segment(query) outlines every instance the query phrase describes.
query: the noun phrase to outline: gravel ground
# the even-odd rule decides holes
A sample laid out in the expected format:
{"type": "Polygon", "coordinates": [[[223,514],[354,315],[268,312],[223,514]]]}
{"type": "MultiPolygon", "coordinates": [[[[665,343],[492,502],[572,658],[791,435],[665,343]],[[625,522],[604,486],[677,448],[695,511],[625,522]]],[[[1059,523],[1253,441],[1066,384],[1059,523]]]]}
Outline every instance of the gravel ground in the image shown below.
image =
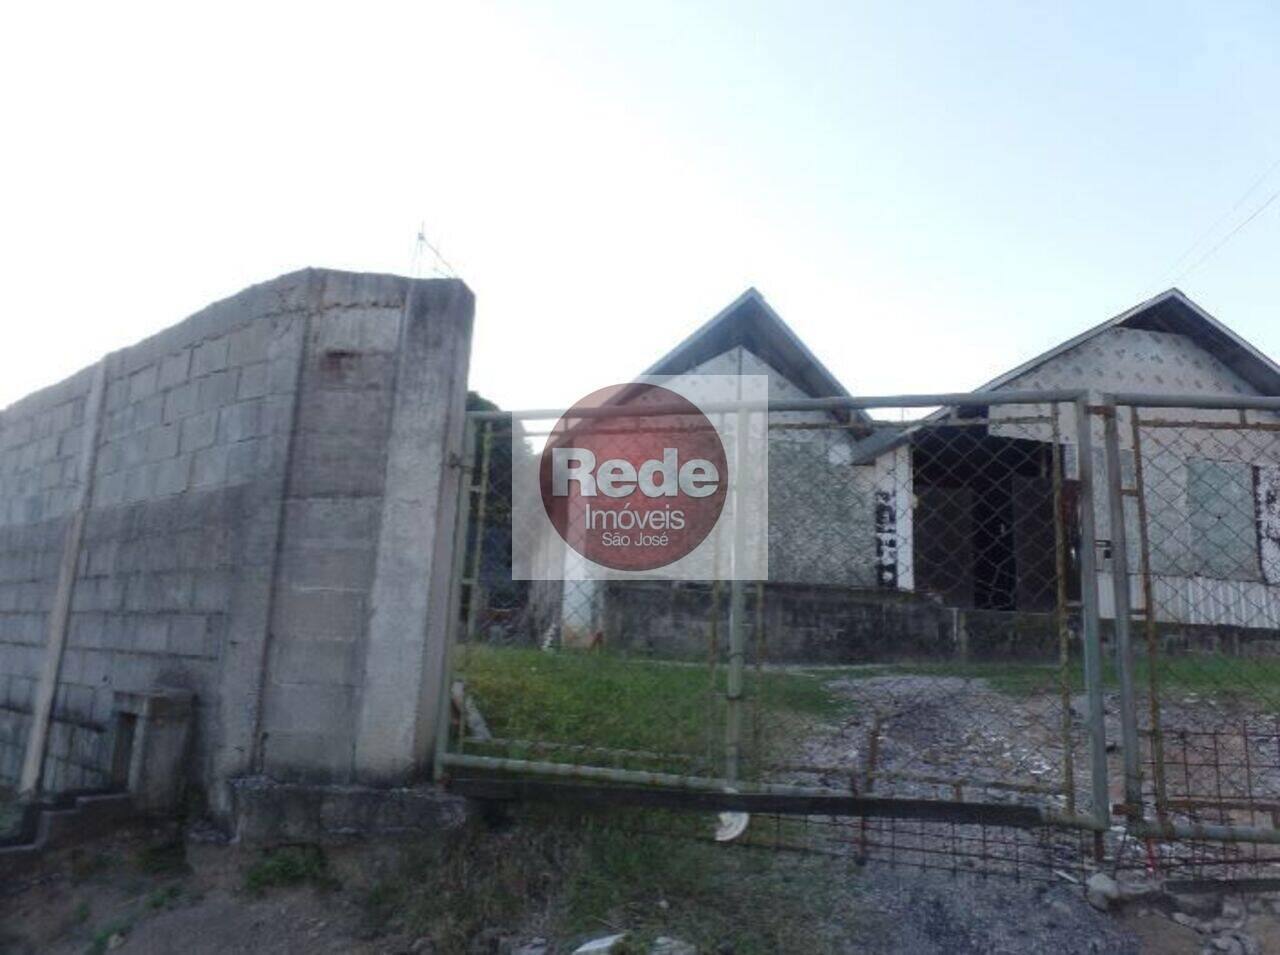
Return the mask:
{"type": "MultiPolygon", "coordinates": [[[[1017,865],[985,858],[961,860],[956,873],[887,864],[886,860],[950,864],[956,832],[981,833],[978,827],[880,823],[880,839],[867,851],[870,861],[860,882],[860,918],[856,950],[871,953],[1144,953],[1199,955],[1204,952],[1280,951],[1280,900],[1237,900],[1238,909],[1249,912],[1246,923],[1210,926],[1212,919],[1177,922],[1169,904],[1130,904],[1117,913],[1102,913],[1088,904],[1080,882],[1092,872],[1088,839],[1010,829],[987,831],[1016,845],[1017,865]]],[[[981,679],[894,673],[833,681],[830,687],[856,701],[856,710],[839,724],[813,727],[800,757],[802,765],[841,767],[837,773],[790,773],[790,781],[847,786],[851,768],[866,767],[875,737],[873,794],[912,798],[970,800],[1065,807],[1065,754],[1071,752],[1076,805],[1089,806],[1088,749],[1083,718],[1087,701],[1079,694],[1069,700],[1069,733],[1064,734],[1061,697],[1051,688],[1024,696],[998,692],[981,679]],[[960,788],[937,781],[962,780],[960,788]]],[[[1269,721],[1240,699],[1222,700],[1187,694],[1164,700],[1165,726],[1195,728],[1248,725],[1252,734],[1269,721]]],[[[1249,779],[1223,771],[1221,783],[1270,792],[1280,788],[1274,767],[1255,757],[1249,779]]],[[[1111,832],[1105,838],[1109,859],[1121,850],[1129,861],[1145,861],[1142,844],[1111,832]]],[[[1243,738],[1221,737],[1215,756],[1226,766],[1243,763],[1243,738]]],[[[1108,758],[1112,801],[1122,800],[1121,752],[1113,749],[1108,758]]],[[[1110,693],[1105,700],[1108,740],[1119,739],[1118,700],[1110,693]]],[[[1185,843],[1152,847],[1167,865],[1187,855],[1185,843]]],[[[857,833],[850,827],[846,845],[856,845],[857,833]]],[[[1262,736],[1248,740],[1251,747],[1267,743],[1262,736]]],[[[868,778],[854,776],[864,790],[868,778]]]]}
{"type": "MultiPolygon", "coordinates": [[[[941,872],[887,862],[894,859],[949,864],[949,839],[971,827],[896,825],[879,823],[883,829],[859,883],[861,919],[856,933],[858,950],[870,953],[918,953],[922,955],[965,955],[969,953],[1139,953],[1140,936],[1118,920],[1089,906],[1080,885],[1053,874],[1055,866],[1070,870],[1078,858],[1058,859],[1051,844],[1040,845],[1032,833],[987,829],[989,838],[1017,840],[1021,879],[1013,879],[1014,866],[974,860],[973,867],[1003,875],[941,872]]],[[[873,793],[910,798],[955,798],[955,788],[921,781],[929,777],[1037,785],[1047,784],[1062,759],[1060,704],[1049,696],[1018,699],[993,691],[982,680],[896,674],[834,681],[831,688],[858,701],[855,713],[838,724],[818,727],[810,734],[800,761],[815,766],[864,767],[873,732],[878,724],[876,767],[886,775],[873,781],[873,793]]],[[[964,799],[1013,802],[1027,797],[1010,789],[969,786],[962,791],[964,799]]],[[[841,785],[848,773],[817,779],[826,785],[841,785]]],[[[815,782],[814,774],[800,774],[793,781],[815,782]]]]}
{"type": "Polygon", "coordinates": [[[871,865],[865,874],[861,899],[863,924],[857,935],[862,951],[869,953],[915,953],[921,955],[1029,955],[1033,953],[1058,953],[1062,955],[1141,952],[1138,935],[1119,921],[1090,907],[1077,889],[1015,882],[1005,880],[871,865]]]}
{"type": "MultiPolygon", "coordinates": [[[[1029,798],[1011,787],[1061,789],[1064,750],[1060,699],[1047,693],[1018,697],[992,690],[984,680],[955,677],[897,674],[832,681],[830,688],[857,701],[856,711],[839,725],[825,727],[808,738],[804,760],[817,765],[866,766],[873,733],[879,733],[874,786],[877,794],[917,798],[956,798],[950,781],[963,782],[963,796],[969,800],[1020,802],[1029,798]],[[944,779],[947,784],[931,783],[925,779],[944,779]]],[[[1087,798],[1082,775],[1086,753],[1082,721],[1083,699],[1072,702],[1071,736],[1076,790],[1081,799],[1087,798]]]]}

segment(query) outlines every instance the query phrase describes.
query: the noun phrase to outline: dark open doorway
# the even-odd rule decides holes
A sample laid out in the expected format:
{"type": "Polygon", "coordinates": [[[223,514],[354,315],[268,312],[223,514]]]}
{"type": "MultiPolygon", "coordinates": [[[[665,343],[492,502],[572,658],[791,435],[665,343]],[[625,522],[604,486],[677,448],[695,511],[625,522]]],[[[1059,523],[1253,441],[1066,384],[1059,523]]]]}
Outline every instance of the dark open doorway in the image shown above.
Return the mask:
{"type": "Polygon", "coordinates": [[[916,507],[914,528],[916,589],[939,594],[949,606],[997,610],[1049,611],[1056,607],[1057,587],[1051,445],[1040,441],[989,435],[983,426],[957,426],[927,430],[913,439],[913,466],[916,507]]]}

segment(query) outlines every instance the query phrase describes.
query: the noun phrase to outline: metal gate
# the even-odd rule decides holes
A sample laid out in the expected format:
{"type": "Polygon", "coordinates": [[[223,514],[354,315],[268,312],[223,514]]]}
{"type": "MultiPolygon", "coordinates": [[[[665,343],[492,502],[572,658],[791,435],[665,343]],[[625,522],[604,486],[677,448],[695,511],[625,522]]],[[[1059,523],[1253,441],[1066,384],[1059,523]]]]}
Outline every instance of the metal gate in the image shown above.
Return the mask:
{"type": "Polygon", "coordinates": [[[1117,395],[1096,409],[1105,424],[1111,541],[1111,589],[1115,605],[1125,797],[1116,810],[1162,869],[1225,878],[1258,872],[1279,857],[1280,830],[1280,400],[1263,398],[1200,398],[1117,395]]]}
{"type": "Polygon", "coordinates": [[[469,414],[453,583],[454,608],[436,755],[437,775],[470,792],[757,814],[743,838],[986,872],[1047,873],[1107,855],[1116,865],[1193,867],[1267,862],[1252,846],[1274,840],[1280,805],[1280,715],[1272,692],[1280,673],[1279,599],[1270,584],[1280,581],[1280,432],[1274,400],[1219,401],[1008,391],[987,393],[800,400],[718,408],[716,414],[768,414],[768,581],[512,580],[513,472],[535,454],[556,411],[469,414]],[[1232,548],[1238,537],[1253,541],[1253,564],[1232,548]]]}

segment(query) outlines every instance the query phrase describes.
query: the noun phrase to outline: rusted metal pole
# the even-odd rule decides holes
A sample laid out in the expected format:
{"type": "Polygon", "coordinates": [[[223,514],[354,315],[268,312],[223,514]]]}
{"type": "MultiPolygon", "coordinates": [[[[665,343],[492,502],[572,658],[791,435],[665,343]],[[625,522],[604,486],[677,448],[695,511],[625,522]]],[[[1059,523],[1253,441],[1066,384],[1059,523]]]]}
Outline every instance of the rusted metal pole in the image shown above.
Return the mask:
{"type": "MultiPolygon", "coordinates": [[[[707,402],[698,406],[704,414],[746,412],[830,411],[883,408],[934,408],[994,406],[1078,401],[1086,394],[1073,388],[1047,391],[1017,390],[984,392],[852,397],[841,397],[707,402]]],[[[640,404],[629,405],[606,404],[595,408],[574,408],[574,418],[596,418],[643,417],[687,414],[687,407],[682,405],[640,404]]],[[[476,420],[517,420],[556,421],[564,414],[564,409],[531,409],[514,412],[471,412],[476,420]]],[[[1206,401],[1203,395],[1194,400],[1202,405],[1206,401]]],[[[1280,400],[1274,400],[1273,407],[1280,408],[1280,400]]]]}
{"type": "MultiPolygon", "coordinates": [[[[831,816],[947,822],[962,825],[1014,827],[1027,829],[1071,824],[1038,807],[1003,803],[963,802],[939,799],[885,798],[852,795],[844,791],[745,782],[726,791],[722,780],[690,779],[559,763],[545,763],[541,779],[531,775],[500,777],[491,773],[480,776],[461,776],[452,782],[453,790],[482,798],[510,800],[549,798],[556,801],[575,800],[601,806],[643,806],[691,811],[757,812],[798,817],[799,825],[808,832],[814,816],[831,816]],[[611,785],[583,784],[563,781],[581,779],[591,784],[609,774],[611,785]],[[613,775],[625,772],[631,779],[613,779],[613,775]]],[[[478,758],[454,754],[449,757],[450,764],[464,768],[478,758]]],[[[906,846],[907,851],[937,855],[937,850],[906,846]]],[[[1008,843],[1016,852],[1017,839],[1008,843]]],[[[903,830],[909,837],[919,832],[903,830]]]]}
{"type": "Polygon", "coordinates": [[[726,684],[726,719],[725,778],[731,781],[738,780],[741,770],[741,733],[743,682],[745,659],[745,582],[741,577],[743,570],[742,562],[745,551],[745,524],[741,494],[742,474],[749,458],[746,453],[748,418],[748,412],[740,407],[736,415],[735,438],[734,502],[732,536],[732,574],[729,611],[729,648],[726,684]]]}
{"type": "Polygon", "coordinates": [[[1083,657],[1088,703],[1088,720],[1091,743],[1091,814],[1097,826],[1104,831],[1110,823],[1110,817],[1102,663],[1100,643],[1100,622],[1096,557],[1096,524],[1094,508],[1094,465],[1090,410],[1084,396],[1075,401],[1075,426],[1077,439],[1080,498],[1080,520],[1081,540],[1080,555],[1083,657]]]}
{"type": "Polygon", "coordinates": [[[1142,783],[1133,682],[1130,631],[1130,592],[1126,520],[1117,405],[1108,399],[1103,406],[1105,437],[1105,450],[1111,530],[1112,564],[1113,619],[1120,688],[1120,715],[1123,769],[1125,778],[1126,816],[1132,821],[1142,819],[1142,783]]]}
{"type": "MultiPolygon", "coordinates": [[[[1156,395],[1120,392],[1111,396],[1117,404],[1150,408],[1240,410],[1272,411],[1280,413],[1280,397],[1270,396],[1233,396],[1200,394],[1190,395],[1156,395]]],[[[1194,427],[1201,427],[1197,421],[1194,427]]]]}
{"type": "Polygon", "coordinates": [[[719,654],[719,622],[721,582],[718,578],[713,580],[709,596],[710,604],[710,613],[707,650],[708,674],[706,718],[706,757],[708,765],[715,763],[718,746],[715,730],[716,719],[717,681],[719,654]]]}
{"type": "Polygon", "coordinates": [[[754,771],[758,778],[762,776],[766,769],[764,758],[764,751],[767,744],[763,726],[766,714],[764,659],[764,591],[762,582],[756,582],[754,590],[753,650],[755,657],[755,692],[752,699],[753,719],[753,749],[754,771]]]}
{"type": "Polygon", "coordinates": [[[1139,408],[1132,405],[1130,426],[1135,466],[1135,481],[1139,537],[1141,552],[1141,575],[1143,590],[1145,632],[1147,655],[1148,698],[1155,798],[1157,815],[1163,825],[1166,820],[1168,805],[1165,756],[1159,697],[1157,611],[1152,580],[1149,522],[1146,500],[1146,488],[1139,408]]]}
{"type": "Polygon", "coordinates": [[[744,582],[736,579],[731,582],[729,609],[729,642],[726,683],[726,722],[725,777],[730,780],[737,780],[740,774],[741,752],[741,729],[745,644],[744,623],[745,605],[744,582]]]}
{"type": "Polygon", "coordinates": [[[483,600],[483,555],[485,535],[485,523],[487,515],[488,487],[493,435],[492,422],[485,421],[483,425],[483,436],[481,442],[481,460],[478,478],[475,485],[477,494],[476,515],[476,530],[474,540],[474,553],[469,580],[469,593],[466,635],[467,646],[471,645],[477,635],[478,621],[483,600]]]}
{"type": "Polygon", "coordinates": [[[1076,812],[1074,760],[1074,747],[1071,712],[1070,639],[1067,578],[1068,568],[1063,489],[1061,439],[1058,406],[1052,404],[1052,468],[1056,577],[1056,621],[1058,633],[1061,728],[1063,752],[1063,792],[1068,812],[1076,812]]]}
{"type": "MultiPolygon", "coordinates": [[[[881,718],[878,714],[874,716],[868,736],[866,762],[863,783],[863,793],[869,796],[873,791],[876,778],[881,726],[881,718]]],[[[866,860],[868,853],[868,834],[869,830],[867,817],[863,816],[860,821],[859,828],[859,860],[866,860]]]]}
{"type": "Polygon", "coordinates": [[[466,563],[466,544],[468,539],[471,496],[475,490],[472,484],[477,435],[476,419],[468,413],[466,420],[460,458],[453,464],[462,469],[462,478],[459,482],[459,502],[454,533],[454,547],[448,619],[444,637],[446,641],[439,678],[439,704],[437,712],[436,735],[433,751],[433,777],[437,782],[443,779],[446,766],[445,760],[451,724],[451,693],[454,648],[461,625],[461,596],[466,563]]]}

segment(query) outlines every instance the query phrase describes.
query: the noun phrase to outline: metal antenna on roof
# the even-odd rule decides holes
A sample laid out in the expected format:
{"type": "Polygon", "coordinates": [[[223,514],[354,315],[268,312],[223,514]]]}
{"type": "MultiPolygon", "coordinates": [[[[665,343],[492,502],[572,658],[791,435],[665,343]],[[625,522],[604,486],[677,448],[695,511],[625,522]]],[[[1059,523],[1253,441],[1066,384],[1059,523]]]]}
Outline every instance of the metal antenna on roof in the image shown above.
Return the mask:
{"type": "Polygon", "coordinates": [[[409,272],[411,278],[417,279],[421,277],[421,268],[423,255],[425,247],[425,221],[419,227],[411,256],[411,260],[409,272]]]}
{"type": "Polygon", "coordinates": [[[432,257],[431,273],[437,277],[456,278],[458,273],[449,262],[443,256],[435,245],[427,238],[424,220],[420,225],[417,233],[410,271],[411,277],[416,278],[421,277],[422,264],[425,258],[426,252],[430,252],[432,257]]]}

